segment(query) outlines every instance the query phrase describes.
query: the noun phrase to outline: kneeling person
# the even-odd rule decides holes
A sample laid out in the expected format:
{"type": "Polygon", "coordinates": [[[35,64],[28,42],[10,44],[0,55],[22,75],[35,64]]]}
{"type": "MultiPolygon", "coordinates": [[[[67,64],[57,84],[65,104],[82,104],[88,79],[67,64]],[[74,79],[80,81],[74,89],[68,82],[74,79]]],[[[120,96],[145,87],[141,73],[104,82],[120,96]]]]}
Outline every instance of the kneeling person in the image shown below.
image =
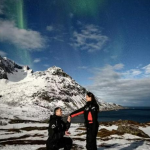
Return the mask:
{"type": "Polygon", "coordinates": [[[70,128],[70,123],[71,119],[72,118],[68,117],[67,122],[66,124],[62,119],[62,111],[60,107],[56,107],[54,111],[54,115],[51,115],[50,118],[48,131],[49,135],[49,139],[48,137],[47,142],[46,144],[47,150],[59,150],[59,148],[64,148],[64,150],[70,150],[72,146],[72,139],[68,137],[62,137],[65,135],[69,136],[67,135],[71,134],[68,132],[69,126],[70,128]]]}

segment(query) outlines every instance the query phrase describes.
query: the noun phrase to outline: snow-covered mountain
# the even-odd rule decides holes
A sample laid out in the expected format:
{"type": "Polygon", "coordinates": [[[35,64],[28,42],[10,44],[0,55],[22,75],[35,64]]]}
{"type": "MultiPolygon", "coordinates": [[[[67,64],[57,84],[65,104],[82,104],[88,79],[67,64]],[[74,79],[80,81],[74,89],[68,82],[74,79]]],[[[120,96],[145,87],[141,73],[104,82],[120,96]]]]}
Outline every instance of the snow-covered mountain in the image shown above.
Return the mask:
{"type": "MultiPolygon", "coordinates": [[[[27,66],[20,66],[16,64],[16,63],[5,57],[3,59],[0,55],[0,118],[6,118],[13,119],[15,118],[33,120],[43,120],[49,117],[49,115],[53,113],[53,108],[60,106],[63,110],[64,114],[69,113],[81,107],[86,103],[85,98],[86,89],[81,86],[60,68],[55,66],[47,69],[46,71],[41,71],[35,72],[27,66]]],[[[121,106],[116,104],[103,102],[102,100],[99,100],[100,110],[118,109],[122,108],[121,106]]]]}

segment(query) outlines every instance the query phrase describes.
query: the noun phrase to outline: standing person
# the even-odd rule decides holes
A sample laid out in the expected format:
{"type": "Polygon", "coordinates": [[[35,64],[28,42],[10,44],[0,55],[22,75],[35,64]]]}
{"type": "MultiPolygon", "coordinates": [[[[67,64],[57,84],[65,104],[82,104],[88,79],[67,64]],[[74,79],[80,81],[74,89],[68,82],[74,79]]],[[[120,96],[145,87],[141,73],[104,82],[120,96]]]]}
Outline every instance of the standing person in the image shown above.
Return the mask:
{"type": "Polygon", "coordinates": [[[64,148],[64,150],[70,150],[72,146],[72,139],[68,137],[62,137],[65,135],[67,136],[71,134],[68,131],[68,130],[70,127],[70,123],[71,119],[70,116],[68,117],[67,122],[66,124],[62,119],[62,111],[60,107],[58,107],[54,109],[54,115],[51,115],[50,118],[48,131],[49,137],[46,144],[47,150],[59,150],[59,148],[64,148]]]}
{"type": "Polygon", "coordinates": [[[71,117],[74,117],[81,114],[84,114],[85,124],[87,132],[86,139],[86,146],[87,150],[97,150],[96,138],[97,136],[98,131],[99,123],[97,119],[98,118],[99,106],[97,103],[95,96],[94,97],[93,93],[89,92],[86,95],[86,101],[87,101],[86,105],[78,110],[75,111],[70,114],[71,117]]]}

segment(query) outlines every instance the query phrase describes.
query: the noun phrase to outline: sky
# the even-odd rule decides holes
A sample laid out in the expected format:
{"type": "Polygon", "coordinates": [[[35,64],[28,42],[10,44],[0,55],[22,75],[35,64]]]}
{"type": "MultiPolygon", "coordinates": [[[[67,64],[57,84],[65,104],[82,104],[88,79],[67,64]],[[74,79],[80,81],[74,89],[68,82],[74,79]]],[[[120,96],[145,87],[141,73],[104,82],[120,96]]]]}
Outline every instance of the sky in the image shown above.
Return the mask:
{"type": "Polygon", "coordinates": [[[81,85],[83,86],[100,98],[105,101],[119,104],[125,106],[150,106],[150,24],[150,0],[68,0],[13,0],[0,0],[0,55],[12,59],[18,64],[23,65],[27,65],[35,71],[43,71],[48,69],[49,67],[56,66],[61,68],[81,85]]]}

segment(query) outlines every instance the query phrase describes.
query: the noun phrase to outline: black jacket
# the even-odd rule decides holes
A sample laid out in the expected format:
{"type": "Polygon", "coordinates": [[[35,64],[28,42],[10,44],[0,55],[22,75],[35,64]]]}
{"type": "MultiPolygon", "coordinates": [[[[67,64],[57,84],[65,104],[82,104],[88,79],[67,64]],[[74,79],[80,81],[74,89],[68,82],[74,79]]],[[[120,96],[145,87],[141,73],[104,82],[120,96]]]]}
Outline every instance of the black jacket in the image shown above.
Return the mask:
{"type": "Polygon", "coordinates": [[[65,136],[65,130],[66,132],[69,128],[70,126],[70,122],[69,124],[68,120],[66,124],[62,119],[62,117],[54,115],[51,115],[50,118],[48,131],[49,137],[49,142],[56,142],[60,139],[63,138],[64,134],[65,136]]]}
{"type": "Polygon", "coordinates": [[[84,114],[85,124],[86,127],[92,126],[93,130],[93,134],[97,132],[97,129],[99,125],[98,120],[98,115],[99,109],[97,105],[93,103],[91,102],[93,101],[88,101],[90,102],[87,102],[85,106],[75,111],[70,114],[71,117],[74,117],[81,114],[84,114]]]}

